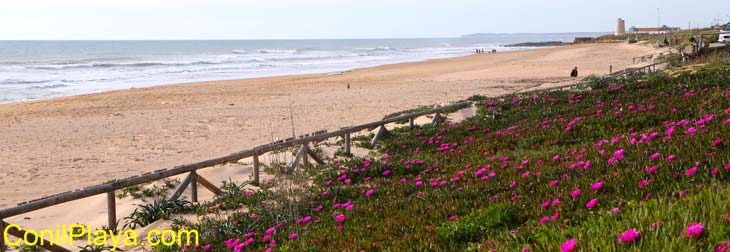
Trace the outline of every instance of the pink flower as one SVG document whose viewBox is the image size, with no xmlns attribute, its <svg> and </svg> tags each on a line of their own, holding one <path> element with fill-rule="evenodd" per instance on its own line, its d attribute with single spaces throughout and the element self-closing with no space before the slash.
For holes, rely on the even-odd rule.
<svg viewBox="0 0 730 252">
<path fill-rule="evenodd" d="M 591 187 L 592 190 L 594 191 L 598 191 L 604 184 L 603 182 L 598 182 L 594 184 Z"/>
<path fill-rule="evenodd" d="M 553 207 L 559 204 L 561 203 L 559 202 L 561 202 L 559 198 L 557 198 L 553 200 L 551 204 Z"/>
<path fill-rule="evenodd" d="M 574 251 L 576 247 L 576 241 L 575 239 L 571 239 L 566 241 L 561 245 L 561 252 L 574 252 Z"/>
<path fill-rule="evenodd" d="M 550 217 L 546 216 L 542 217 L 539 221 L 540 224 L 543 224 L 550 221 Z"/>
<path fill-rule="evenodd" d="M 204 246 L 203 249 L 204 250 L 206 251 L 210 249 L 212 246 L 211 244 L 208 244 Z"/>
<path fill-rule="evenodd" d="M 650 157 L 652 160 L 658 159 L 661 155 L 658 151 L 657 153 L 652 154 Z"/>
<path fill-rule="evenodd" d="M 672 161 L 676 159 L 676 155 L 671 155 L 666 158 L 664 159 L 667 161 Z"/>
<path fill-rule="evenodd" d="M 457 218 L 457 216 L 453 215 L 448 218 L 450 221 L 455 221 Z"/>
<path fill-rule="evenodd" d="M 550 185 L 551 186 L 556 186 L 559 182 L 559 180 L 555 180 L 551 182 Z"/>
<path fill-rule="evenodd" d="M 374 192 L 374 190 L 369 190 L 365 192 L 366 196 L 371 196 Z"/>
<path fill-rule="evenodd" d="M 722 139 L 718 139 L 712 142 L 712 146 L 716 146 L 721 144 L 722 143 Z"/>
<path fill-rule="evenodd" d="M 542 203 L 541 206 L 542 208 L 546 208 L 548 207 L 550 203 L 549 201 L 546 201 Z"/>
<path fill-rule="evenodd" d="M 646 166 L 645 171 L 650 174 L 655 172 L 657 170 L 657 166 L 653 166 L 651 167 L 647 167 Z"/>
<path fill-rule="evenodd" d="M 685 175 L 687 176 L 691 176 L 697 172 L 697 167 L 693 167 L 691 168 L 686 171 L 685 170 Z"/>
<path fill-rule="evenodd" d="M 344 229 L 345 228 L 341 225 L 340 225 L 336 227 L 336 230 L 340 231 Z"/>
<path fill-rule="evenodd" d="M 572 197 L 575 198 L 579 196 L 581 192 L 579 189 L 576 189 L 572 191 L 571 194 Z"/>
<path fill-rule="evenodd" d="M 730 252 L 730 241 L 726 241 L 716 246 L 714 249 L 715 252 Z"/>
<path fill-rule="evenodd" d="M 672 128 L 667 129 L 665 132 L 666 135 L 672 135 L 674 131 L 674 127 L 670 127 Z"/>
<path fill-rule="evenodd" d="M 685 232 L 686 237 L 691 239 L 695 239 L 699 238 L 702 234 L 704 230 L 704 225 L 701 223 L 689 223 Z"/>
<path fill-rule="evenodd" d="M 271 234 L 276 232 L 276 230 L 273 226 L 272 228 L 266 229 L 265 232 L 267 234 Z"/>
<path fill-rule="evenodd" d="M 685 133 L 688 134 L 692 134 L 696 133 L 696 129 L 692 127 L 691 127 L 687 129 Z"/>
<path fill-rule="evenodd" d="M 291 240 L 297 239 L 298 238 L 298 234 L 296 233 L 294 233 L 290 235 L 289 238 Z"/>
<path fill-rule="evenodd" d="M 595 207 L 597 203 L 597 199 L 595 198 L 593 199 L 591 199 L 586 205 L 587 208 L 591 209 Z"/>
<path fill-rule="evenodd" d="M 336 216 L 335 215 L 335 219 L 336 221 L 341 223 L 345 221 L 345 215 L 341 214 L 340 214 Z"/>
<path fill-rule="evenodd" d="M 624 243 L 628 243 L 633 242 L 636 238 L 640 237 L 640 233 L 638 230 L 634 229 L 629 229 L 622 233 L 617 236 L 618 243 L 619 242 Z"/>
<path fill-rule="evenodd" d="M 649 180 L 643 180 L 639 182 L 639 187 L 641 188 L 649 185 L 652 182 Z"/>
</svg>

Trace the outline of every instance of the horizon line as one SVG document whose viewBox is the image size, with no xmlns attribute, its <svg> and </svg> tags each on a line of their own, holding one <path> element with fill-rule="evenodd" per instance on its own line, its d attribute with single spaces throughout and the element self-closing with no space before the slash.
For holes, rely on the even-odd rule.
<svg viewBox="0 0 730 252">
<path fill-rule="evenodd" d="M 458 36 L 446 36 L 440 37 L 436 36 L 432 37 L 378 37 L 364 38 L 345 37 L 323 38 L 146 38 L 102 39 L 89 38 L 81 39 L 36 39 L 32 38 L 28 39 L 0 39 L 0 41 L 224 41 L 257 40 L 263 41 L 268 40 L 368 40 L 391 39 L 457 39 L 467 36 L 483 34 L 488 35 L 540 35 L 559 34 L 594 33 L 614 33 L 607 31 L 600 31 L 596 32 L 588 31 L 580 31 L 578 32 L 480 32 L 460 35 Z"/>
</svg>

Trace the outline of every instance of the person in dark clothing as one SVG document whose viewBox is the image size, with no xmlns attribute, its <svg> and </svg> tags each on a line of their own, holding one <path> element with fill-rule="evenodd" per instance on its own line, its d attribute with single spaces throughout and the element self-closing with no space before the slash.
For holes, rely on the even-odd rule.
<svg viewBox="0 0 730 252">
<path fill-rule="evenodd" d="M 571 72 L 571 77 L 578 77 L 578 69 L 576 66 Z"/>
</svg>

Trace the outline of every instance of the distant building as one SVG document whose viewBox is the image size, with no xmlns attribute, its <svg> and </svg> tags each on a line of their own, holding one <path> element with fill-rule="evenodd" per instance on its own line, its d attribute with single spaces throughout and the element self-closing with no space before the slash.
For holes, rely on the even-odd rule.
<svg viewBox="0 0 730 252">
<path fill-rule="evenodd" d="M 615 35 L 617 36 L 621 36 L 626 34 L 625 25 L 625 20 L 621 19 L 623 18 L 618 18 L 616 24 L 616 28 Z"/>
<path fill-rule="evenodd" d="M 710 28 L 717 30 L 730 31 L 730 22 L 726 24 L 722 24 L 714 25 Z"/>
<path fill-rule="evenodd" d="M 657 34 L 676 33 L 682 30 L 678 27 L 669 27 L 665 25 L 665 26 L 660 27 L 658 28 L 654 27 L 648 28 L 643 28 L 631 27 L 629 30 L 630 33 L 635 34 Z"/>
</svg>

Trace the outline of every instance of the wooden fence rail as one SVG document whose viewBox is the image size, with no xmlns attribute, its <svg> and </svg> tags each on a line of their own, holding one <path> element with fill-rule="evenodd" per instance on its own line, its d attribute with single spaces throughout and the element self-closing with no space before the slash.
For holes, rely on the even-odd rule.
<svg viewBox="0 0 730 252">
<path fill-rule="evenodd" d="M 378 121 L 355 126 L 342 128 L 332 132 L 320 131 L 310 136 L 306 135 L 299 138 L 292 138 L 233 153 L 228 155 L 199 162 L 167 168 L 105 183 L 20 203 L 17 206 L 0 210 L 0 227 L 9 225 L 3 219 L 76 200 L 102 194 L 107 194 L 108 229 L 115 230 L 117 226 L 115 191 L 136 185 L 147 183 L 182 174 L 189 173 L 173 194 L 172 199 L 178 198 L 189 186 L 191 188 L 192 202 L 197 202 L 197 183 L 217 195 L 222 191 L 208 180 L 198 174 L 197 170 L 240 160 L 249 157 L 253 157 L 254 175 L 254 183 L 259 185 L 259 156 L 269 152 L 280 150 L 286 148 L 299 146 L 300 150 L 291 167 L 296 168 L 298 160 L 302 159 L 305 168 L 308 164 L 308 156 L 321 165 L 323 161 L 308 147 L 309 143 L 321 142 L 330 138 L 340 137 L 344 139 L 344 151 L 349 154 L 351 147 L 351 134 L 366 130 L 379 129 L 370 143 L 375 145 L 378 139 L 387 132 L 384 125 L 407 120 L 410 127 L 414 127 L 414 119 L 425 115 L 434 114 L 431 124 L 437 124 L 443 114 L 456 110 L 460 110 L 472 106 L 473 102 L 466 101 L 414 113 L 392 117 Z M 564 85 L 520 91 L 493 97 L 497 98 L 517 94 L 529 94 L 575 87 L 586 83 L 574 83 Z M 638 68 L 625 70 L 609 75 L 615 77 L 635 72 L 654 68 L 665 61 Z M 62 247 L 53 245 L 45 248 L 51 251 L 70 251 Z M 0 237 L 0 252 L 5 252 L 3 237 Z M 24 235 L 25 231 L 21 230 L 10 234 L 17 237 Z"/>
<path fill-rule="evenodd" d="M 679 52 L 670 49 L 666 52 L 663 52 L 645 55 L 640 56 L 632 58 L 632 63 L 634 64 L 644 62 L 647 60 L 650 60 L 656 57 L 660 57 L 666 54 L 669 55 L 676 53 L 678 53 Z"/>
</svg>

